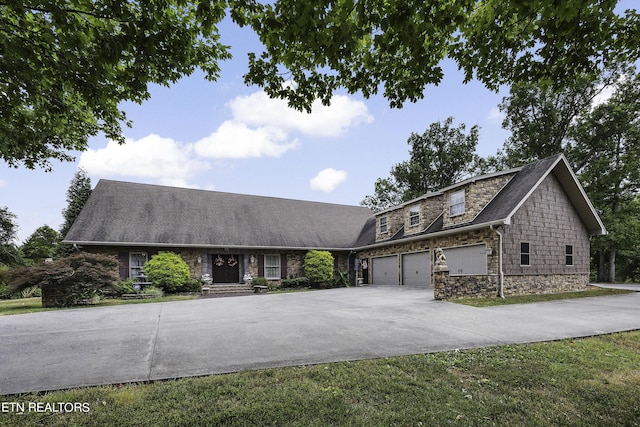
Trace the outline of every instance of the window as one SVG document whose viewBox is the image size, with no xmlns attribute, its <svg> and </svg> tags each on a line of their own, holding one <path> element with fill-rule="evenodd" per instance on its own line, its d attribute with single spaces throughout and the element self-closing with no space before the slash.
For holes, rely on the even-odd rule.
<svg viewBox="0 0 640 427">
<path fill-rule="evenodd" d="M 386 216 L 380 218 L 379 223 L 380 233 L 385 233 L 388 231 L 387 218 Z"/>
<path fill-rule="evenodd" d="M 461 190 L 453 193 L 450 196 L 450 217 L 464 214 L 465 210 L 465 191 Z"/>
<path fill-rule="evenodd" d="M 522 242 L 520 246 L 520 265 L 523 266 L 529 266 L 530 264 L 530 243 L 526 242 Z"/>
<path fill-rule="evenodd" d="M 573 246 L 571 245 L 566 245 L 565 250 L 566 265 L 568 266 L 572 266 L 573 264 Z"/>
<path fill-rule="evenodd" d="M 129 272 L 129 276 L 132 280 L 143 274 L 144 270 L 142 269 L 147 261 L 147 253 L 143 252 L 130 252 Z"/>
<path fill-rule="evenodd" d="M 281 264 L 280 255 L 264 255 L 264 271 L 266 279 L 281 279 Z"/>
<path fill-rule="evenodd" d="M 409 226 L 416 226 L 420 224 L 420 208 L 418 207 L 411 207 L 409 211 Z"/>
</svg>

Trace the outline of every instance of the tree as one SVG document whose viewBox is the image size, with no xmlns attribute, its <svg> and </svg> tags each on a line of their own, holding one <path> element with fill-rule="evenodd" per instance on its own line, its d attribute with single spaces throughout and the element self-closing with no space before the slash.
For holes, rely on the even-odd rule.
<svg viewBox="0 0 640 427">
<path fill-rule="evenodd" d="M 20 249 L 24 257 L 34 262 L 40 262 L 48 258 L 54 258 L 60 238 L 58 232 L 47 225 L 45 225 L 40 227 L 32 233 Z"/>
<path fill-rule="evenodd" d="M 616 1 L 586 0 L 569 0 L 561 2 L 553 0 L 462 0 L 407 1 L 393 0 L 381 2 L 348 0 L 318 1 L 279 0 L 272 3 L 242 2 L 246 12 L 235 21 L 252 27 L 266 48 L 259 56 L 251 54 L 246 82 L 263 86 L 269 95 L 289 98 L 290 105 L 308 108 L 312 99 L 319 98 L 328 104 L 335 89 L 342 86 L 352 93 L 359 91 L 366 97 L 378 92 L 380 86 L 384 86 L 384 95 L 393 107 L 400 107 L 405 102 L 421 99 L 426 85 L 439 83 L 443 77 L 442 62 L 446 57 L 454 60 L 465 75 L 465 82 L 475 78 L 493 90 L 501 85 L 523 82 L 571 82 L 575 75 L 593 73 L 612 62 L 622 59 L 633 63 L 639 56 L 639 16 L 636 11 L 627 11 L 622 15 L 615 14 Z"/>
<path fill-rule="evenodd" d="M 589 111 L 595 97 L 614 84 L 625 73 L 629 73 L 633 70 L 622 65 L 603 71 L 597 75 L 579 75 L 569 84 L 560 87 L 555 83 L 524 83 L 516 84 L 511 87 L 509 96 L 504 98 L 499 108 L 505 115 L 502 126 L 512 133 L 503 146 L 502 160 L 507 167 L 518 167 L 562 152 L 566 152 L 570 133 L 578 118 Z"/>
<path fill-rule="evenodd" d="M 16 215 L 9 211 L 7 207 L 0 208 L 0 263 L 9 266 L 23 263 L 14 241 L 15 240 L 18 227 L 16 223 Z"/>
<path fill-rule="evenodd" d="M 186 286 L 190 279 L 190 268 L 178 254 L 171 252 L 161 252 L 152 257 L 144 266 L 144 271 L 148 279 L 153 285 L 161 288 L 166 292 L 180 292 L 182 288 Z"/>
<path fill-rule="evenodd" d="M 430 1 L 278 0 L 263 3 L 257 0 L 181 1 L 148 0 L 144 2 L 59 0 L 28 6 L 16 1 L 0 3 L 0 71 L 0 157 L 12 166 L 51 168 L 49 159 L 71 160 L 68 150 L 86 150 L 88 137 L 102 131 L 109 138 L 124 143 L 120 122 L 128 123 L 124 112 L 117 107 L 123 101 L 141 102 L 149 97 L 148 84 L 168 85 L 200 67 L 211 81 L 219 76 L 219 62 L 230 57 L 229 47 L 220 44 L 218 26 L 227 13 L 235 23 L 252 28 L 265 46 L 263 52 L 250 54 L 245 83 L 261 85 L 270 96 L 288 98 L 290 106 L 308 110 L 315 98 L 329 104 L 333 93 L 340 88 L 369 97 L 381 88 L 393 108 L 423 98 L 426 85 L 438 84 L 443 78 L 442 59 L 451 58 L 465 74 L 465 82 L 476 78 L 491 89 L 518 82 L 571 82 L 575 75 L 591 74 L 615 61 L 635 62 L 640 56 L 640 16 L 635 10 L 616 15 L 616 0 L 528 0 L 436 0 Z"/>
<path fill-rule="evenodd" d="M 64 220 L 59 231 L 60 236 L 63 240 L 80 212 L 89 198 L 92 192 L 91 181 L 85 169 L 79 168 L 76 172 L 67 191 L 67 206 L 62 212 Z M 70 248 L 65 245 L 60 245 L 60 251 L 65 255 L 70 254 Z"/>
<path fill-rule="evenodd" d="M 640 220 L 638 216 L 637 199 L 640 192 L 640 74 L 635 74 L 620 82 L 612 97 L 605 103 L 599 105 L 583 116 L 572 131 L 572 143 L 570 155 L 585 190 L 596 207 L 603 210 L 603 220 L 609 231 L 607 236 L 599 237 L 594 246 L 599 252 L 599 278 L 603 279 L 605 253 L 608 253 L 609 270 L 608 281 L 616 281 L 616 256 L 619 249 L 627 250 L 638 247 L 638 240 L 628 238 L 633 235 L 632 230 L 638 230 Z"/>
<path fill-rule="evenodd" d="M 412 133 L 407 142 L 411 146 L 410 153 L 410 159 L 393 166 L 390 172 L 391 177 L 384 179 L 378 179 L 375 184 L 375 193 L 365 198 L 361 204 L 375 211 L 379 211 L 389 207 L 451 185 L 472 172 L 479 165 L 478 156 L 474 155 L 478 140 L 479 126 L 473 126 L 468 134 L 465 133 L 466 126 L 462 123 L 457 127 L 453 127 L 453 118 L 449 117 L 443 123 L 435 122 L 421 135 Z"/>
<path fill-rule="evenodd" d="M 306 254 L 304 260 L 304 270 L 306 278 L 313 284 L 317 286 L 326 286 L 333 280 L 333 269 L 334 259 L 329 251 L 310 250 Z"/>
<path fill-rule="evenodd" d="M 119 278 L 118 269 L 119 263 L 115 257 L 102 254 L 83 253 L 75 254 L 69 257 L 57 259 L 51 263 L 43 263 L 30 267 L 19 267 L 2 273 L 2 279 L 6 281 L 13 294 L 34 286 L 39 286 L 42 290 L 44 307 L 54 306 L 58 307 L 78 305 L 99 295 L 101 291 L 111 288 Z"/>
<path fill-rule="evenodd" d="M 50 170 L 49 159 L 72 160 L 68 150 L 85 151 L 88 138 L 102 131 L 109 138 L 124 143 L 120 122 L 128 123 L 124 112 L 117 107 L 121 101 L 141 102 L 149 97 L 148 85 L 152 83 L 166 85 L 192 73 L 196 67 L 202 68 L 212 80 L 217 78 L 219 71 L 218 61 L 228 58 L 227 47 L 220 44 L 216 24 L 223 18 L 225 2 L 148 0 L 143 2 L 62 0 L 26 5 L 22 2 L 8 1 L 0 3 L 0 38 L 3 42 L 0 57 L 0 155 L 11 167 L 23 163 L 27 168 L 43 167 Z"/>
</svg>

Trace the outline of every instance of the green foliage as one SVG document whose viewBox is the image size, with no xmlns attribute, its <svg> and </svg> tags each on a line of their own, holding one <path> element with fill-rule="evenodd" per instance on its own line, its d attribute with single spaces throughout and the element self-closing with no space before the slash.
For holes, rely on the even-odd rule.
<svg viewBox="0 0 640 427">
<path fill-rule="evenodd" d="M 304 272 L 310 283 L 316 286 L 326 286 L 330 284 L 333 278 L 333 268 L 334 258 L 329 251 L 309 250 L 305 256 L 304 261 Z"/>
<path fill-rule="evenodd" d="M 554 0 L 509 0 L 467 1 L 437 0 L 425 2 L 410 2 L 398 0 L 375 2 L 340 0 L 329 2 L 315 1 L 280 0 L 247 6 L 236 22 L 251 26 L 266 47 L 261 55 L 251 54 L 246 82 L 264 87 L 268 95 L 288 98 L 290 105 L 309 109 L 312 100 L 318 98 L 327 104 L 337 88 L 345 88 L 350 93 L 360 92 L 367 98 L 381 89 L 392 107 L 402 107 L 403 103 L 423 98 L 426 85 L 440 83 L 444 75 L 442 65 L 444 59 L 451 58 L 464 73 L 465 83 L 475 78 L 494 91 L 504 84 L 553 81 L 563 85 L 570 85 L 576 75 L 596 73 L 599 67 L 621 60 L 632 63 L 640 57 L 638 25 L 640 17 L 634 10 L 618 15 L 614 11 L 617 1 L 569 0 L 559 3 Z"/>
<path fill-rule="evenodd" d="M 190 270 L 188 266 L 177 253 L 169 252 L 161 252 L 152 257 L 144 266 L 144 271 L 149 281 L 155 286 L 159 287 L 168 293 L 181 292 L 190 279 Z"/>
<path fill-rule="evenodd" d="M 463 123 L 457 127 L 453 127 L 453 118 L 449 117 L 443 123 L 435 122 L 421 135 L 412 133 L 407 142 L 410 146 L 410 160 L 399 163 L 391 169 L 389 178 L 377 180 L 375 184 L 375 193 L 366 197 L 361 203 L 374 211 L 379 211 L 453 184 L 471 173 L 477 162 L 477 158 L 474 154 L 478 142 L 479 126 L 473 126 L 468 134 L 464 133 L 466 128 Z"/>
<path fill-rule="evenodd" d="M 336 270 L 334 273 L 333 287 L 349 287 L 351 286 L 350 275 L 348 270 Z"/>
<path fill-rule="evenodd" d="M 18 227 L 16 221 L 16 215 L 9 211 L 7 207 L 0 208 L 0 263 L 7 265 L 19 265 L 23 263 L 22 258 L 14 242 Z"/>
<path fill-rule="evenodd" d="M 253 279 L 252 284 L 254 286 L 268 286 L 269 284 L 268 280 L 266 278 L 262 277 L 257 277 Z"/>
<path fill-rule="evenodd" d="M 89 198 L 92 191 L 90 178 L 86 170 L 79 168 L 74 175 L 66 194 L 67 207 L 62 212 L 64 221 L 60 229 L 60 238 L 64 239 L 77 217 Z M 60 246 L 61 255 L 68 255 L 71 251 L 70 247 Z"/>
<path fill-rule="evenodd" d="M 423 98 L 426 85 L 439 84 L 444 76 L 442 61 L 451 58 L 464 73 L 465 82 L 475 78 L 494 91 L 504 84 L 556 82 L 560 86 L 571 86 L 576 75 L 592 75 L 616 61 L 633 63 L 640 58 L 639 15 L 634 9 L 616 14 L 617 1 L 585 0 L 501 0 L 473 1 L 434 0 L 426 2 L 395 0 L 373 2 L 348 0 L 322 1 L 277 0 L 272 2 L 242 1 L 112 1 L 74 2 L 61 0 L 28 7 L 18 2 L 7 2 L 0 9 L 0 40 L 4 41 L 0 64 L 0 157 L 12 166 L 52 168 L 49 159 L 73 160 L 69 152 L 86 150 L 88 138 L 101 132 L 109 139 L 125 143 L 121 123 L 130 124 L 120 106 L 124 100 L 139 103 L 149 98 L 149 84 L 169 85 L 200 67 L 211 81 L 219 78 L 220 62 L 230 57 L 230 47 L 220 43 L 218 27 L 227 13 L 236 24 L 253 29 L 264 46 L 259 53 L 250 53 L 245 82 L 263 87 L 270 96 L 286 98 L 292 107 L 309 110 L 314 99 L 329 104 L 334 93 L 342 87 L 349 93 L 361 92 L 366 99 L 382 89 L 392 108 Z"/>
<path fill-rule="evenodd" d="M 196 279 L 189 279 L 181 289 L 180 292 L 201 292 L 202 290 L 202 283 L 200 280 Z"/>
<path fill-rule="evenodd" d="M 118 108 L 122 101 L 141 102 L 149 97 L 148 85 L 153 84 L 167 85 L 201 67 L 207 74 L 207 78 L 215 80 L 219 72 L 218 61 L 228 58 L 228 48 L 220 44 L 216 26 L 224 16 L 225 2 L 194 2 L 147 0 L 143 2 L 115 1 L 67 1 L 45 2 L 31 8 L 18 2 L 4 2 L 0 9 L 0 40 L 4 41 L 0 61 L 0 118 L 0 157 L 12 167 L 22 163 L 29 168 L 42 167 L 50 169 L 49 159 L 72 160 L 70 151 L 85 151 L 89 137 L 101 132 L 109 139 L 124 143 L 121 122 L 129 125 L 124 112 Z"/>
<path fill-rule="evenodd" d="M 126 279 L 126 280 L 115 283 L 111 291 L 104 295 L 111 297 L 118 297 L 124 294 L 131 294 L 136 292 L 134 288 L 134 281 L 131 279 Z"/>
<path fill-rule="evenodd" d="M 46 225 L 45 225 L 38 228 L 27 240 L 20 248 L 21 251 L 24 257 L 34 263 L 41 262 L 48 258 L 54 258 L 60 238 L 58 232 Z"/>
<path fill-rule="evenodd" d="M 20 267 L 4 272 L 2 276 L 11 289 L 11 294 L 17 294 L 35 286 L 41 288 L 44 295 L 48 293 L 55 294 L 55 306 L 71 306 L 80 304 L 82 300 L 91 299 L 101 294 L 103 290 L 109 290 L 118 280 L 118 261 L 115 257 L 99 254 L 95 254 L 82 252 L 65 258 L 61 258 L 50 263 L 43 263 L 30 267 Z"/>
<path fill-rule="evenodd" d="M 281 282 L 281 287 L 284 288 L 301 288 L 308 287 L 310 283 L 309 284 L 309 279 L 305 277 L 296 277 L 298 278 L 283 279 Z"/>
</svg>

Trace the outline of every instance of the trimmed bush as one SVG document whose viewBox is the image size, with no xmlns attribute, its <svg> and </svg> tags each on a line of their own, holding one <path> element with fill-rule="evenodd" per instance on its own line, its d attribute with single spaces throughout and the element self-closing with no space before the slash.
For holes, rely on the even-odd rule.
<svg viewBox="0 0 640 427">
<path fill-rule="evenodd" d="M 305 255 L 304 266 L 305 275 L 312 285 L 322 287 L 330 286 L 333 276 L 333 269 L 334 259 L 330 252 L 326 251 L 311 250 Z"/>
<path fill-rule="evenodd" d="M 267 279 L 263 277 L 255 277 L 252 282 L 252 286 L 268 286 L 269 284 L 269 283 Z"/>
<path fill-rule="evenodd" d="M 309 286 L 309 280 L 305 277 L 299 277 L 297 278 L 283 279 L 281 282 L 281 287 L 284 288 L 301 288 Z"/>
<path fill-rule="evenodd" d="M 155 286 L 160 288 L 167 293 L 171 293 L 182 292 L 184 287 L 190 280 L 190 270 L 188 266 L 177 253 L 169 252 L 161 252 L 152 257 L 144 266 L 144 271 L 149 281 Z"/>
<path fill-rule="evenodd" d="M 61 307 L 85 304 L 89 300 L 94 300 L 101 296 L 103 292 L 111 289 L 118 280 L 118 261 L 115 257 L 106 255 L 81 252 L 68 257 L 58 259 L 50 263 L 43 263 L 30 267 L 21 267 L 5 272 L 4 277 L 14 295 L 21 293 L 36 286 L 42 289 L 42 303 L 44 307 Z"/>
</svg>

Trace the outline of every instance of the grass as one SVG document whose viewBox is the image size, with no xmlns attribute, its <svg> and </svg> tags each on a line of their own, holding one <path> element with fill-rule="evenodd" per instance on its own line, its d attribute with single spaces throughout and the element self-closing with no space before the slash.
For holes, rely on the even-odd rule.
<svg viewBox="0 0 640 427">
<path fill-rule="evenodd" d="M 104 425 L 133 426 L 185 426 L 189 425 L 230 426 L 274 425 L 283 426 L 438 426 L 442 425 L 479 426 L 579 426 L 640 425 L 640 330 L 590 338 L 361 361 L 264 370 L 151 383 L 85 388 L 39 394 L 0 397 L 0 403 L 20 402 L 27 408 L 24 414 L 0 413 L 0 426 L 81 426 Z M 42 405 L 64 402 L 84 404 L 88 412 L 52 413 L 36 413 L 28 410 L 29 403 Z"/>
<path fill-rule="evenodd" d="M 591 286 L 586 291 L 551 294 L 530 295 L 510 296 L 503 298 L 464 298 L 450 301 L 457 303 L 477 307 L 481 307 L 496 306 L 512 304 L 521 304 L 537 302 L 543 302 L 566 299 L 605 296 L 629 293 L 634 291 L 625 290 L 602 288 Z"/>
<path fill-rule="evenodd" d="M 169 295 L 157 298 L 143 299 L 125 300 L 113 298 L 114 299 L 104 299 L 93 305 L 64 308 L 42 308 L 41 297 L 27 298 L 8 300 L 0 300 L 0 316 L 5 315 L 21 314 L 56 310 L 84 308 L 106 306 L 130 304 L 136 304 L 164 302 L 188 300 L 198 298 L 198 296 Z"/>
</svg>

